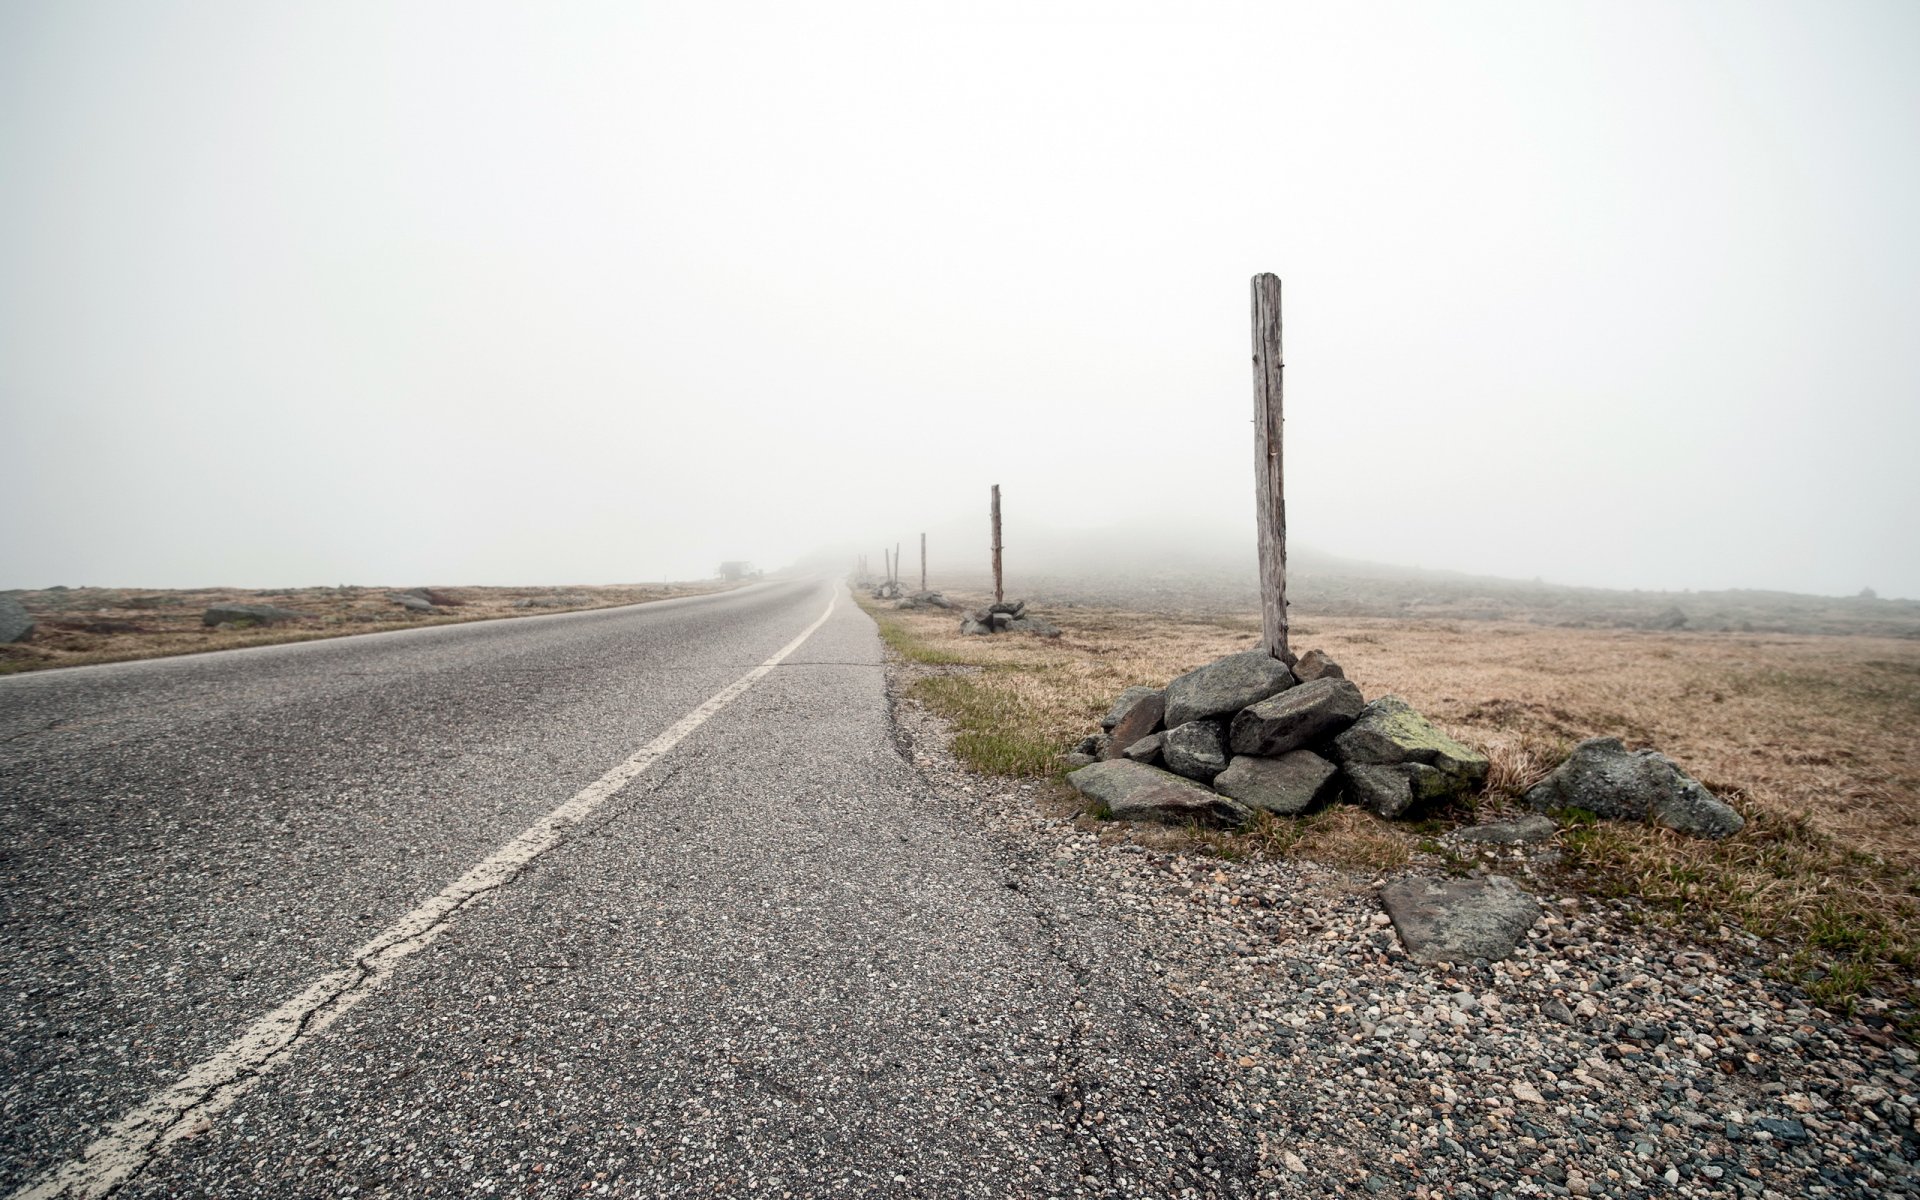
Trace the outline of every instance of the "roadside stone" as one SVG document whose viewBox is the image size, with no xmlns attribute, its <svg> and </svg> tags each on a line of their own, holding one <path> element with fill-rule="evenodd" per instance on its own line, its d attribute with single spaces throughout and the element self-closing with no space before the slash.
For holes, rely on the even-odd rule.
<svg viewBox="0 0 1920 1200">
<path fill-rule="evenodd" d="M 1079 751 L 1074 751 L 1061 756 L 1061 761 L 1071 768 L 1075 768 L 1087 766 L 1099 761 L 1094 755 Z"/>
<path fill-rule="evenodd" d="M 1170 682 L 1166 690 L 1165 724 L 1170 728 L 1197 720 L 1230 715 L 1293 686 L 1295 678 L 1285 665 L 1261 649 L 1227 656 L 1181 675 Z"/>
<path fill-rule="evenodd" d="M 1132 708 L 1136 704 L 1149 695 L 1159 695 L 1162 699 L 1162 706 L 1164 711 L 1164 692 L 1160 689 L 1142 686 L 1133 686 L 1126 688 L 1100 723 L 1102 730 L 1112 731 Z"/>
<path fill-rule="evenodd" d="M 1130 760 L 1156 766 L 1162 761 L 1165 738 L 1164 732 L 1155 732 L 1135 741 L 1122 752 L 1124 757 Z"/>
<path fill-rule="evenodd" d="M 1485 781 L 1490 767 L 1487 757 L 1449 737 L 1398 697 L 1386 696 L 1369 703 L 1356 721 L 1334 739 L 1335 756 L 1362 792 L 1384 799 L 1385 775 L 1362 772 L 1358 768 L 1426 766 L 1437 772 L 1440 782 L 1422 771 L 1402 770 L 1395 772 L 1404 778 L 1409 788 L 1408 805 L 1462 796 L 1478 788 Z"/>
<path fill-rule="evenodd" d="M 1305 747 L 1350 725 L 1367 706 L 1356 685 L 1342 678 L 1321 678 L 1292 688 L 1243 709 L 1232 719 L 1230 748 L 1237 754 L 1277 757 Z"/>
<path fill-rule="evenodd" d="M 990 635 L 994 632 L 991 627 L 972 614 L 968 614 L 962 618 L 959 632 L 963 635 L 976 635 L 983 636 Z"/>
<path fill-rule="evenodd" d="M 1516 844 L 1537 843 L 1551 838 L 1558 832 L 1558 826 L 1552 819 L 1540 814 L 1531 814 L 1508 822 L 1493 823 L 1460 829 L 1453 835 L 1460 840 L 1479 843 Z"/>
<path fill-rule="evenodd" d="M 1662 754 L 1652 750 L 1628 752 L 1618 738 L 1598 738 L 1580 742 L 1566 761 L 1526 794 L 1525 799 L 1536 811 L 1578 807 L 1608 819 L 1649 820 L 1676 831 L 1711 838 L 1725 837 L 1743 828 L 1745 820 Z"/>
<path fill-rule="evenodd" d="M 1345 679 L 1344 670 L 1321 650 L 1315 648 L 1299 658 L 1292 668 L 1293 673 L 1298 681 L 1304 683 L 1323 678 Z"/>
<path fill-rule="evenodd" d="M 1005 624 L 1006 631 L 1024 633 L 1035 636 L 1050 638 L 1062 636 L 1064 630 L 1034 615 L 1014 618 Z"/>
<path fill-rule="evenodd" d="M 1504 876 L 1444 880 L 1409 875 L 1380 888 L 1380 898 L 1410 956 L 1418 962 L 1466 962 L 1477 959 L 1499 962 L 1509 957 L 1539 916 L 1540 904 Z"/>
<path fill-rule="evenodd" d="M 1396 819 L 1416 807 L 1444 800 L 1457 793 L 1455 781 L 1436 768 L 1420 763 L 1399 763 L 1380 766 L 1348 765 L 1342 768 L 1347 800 L 1385 819 Z"/>
<path fill-rule="evenodd" d="M 1280 815 L 1298 815 L 1329 801 L 1338 791 L 1337 769 L 1332 763 L 1308 750 L 1296 750 L 1279 757 L 1236 756 L 1212 782 L 1216 790 L 1252 808 Z"/>
<path fill-rule="evenodd" d="M 431 613 L 434 607 L 432 603 L 421 595 L 410 593 L 398 593 L 389 596 L 390 600 L 409 611 Z"/>
<path fill-rule="evenodd" d="M 0 643 L 15 643 L 29 640 L 35 628 L 35 623 L 18 600 L 12 597 L 0 597 Z"/>
<path fill-rule="evenodd" d="M 1229 765 L 1223 722 L 1212 720 L 1196 720 L 1177 726 L 1166 731 L 1161 750 L 1167 769 L 1200 782 L 1209 782 Z"/>
<path fill-rule="evenodd" d="M 1068 782 L 1083 795 L 1103 806 L 1113 819 L 1152 820 L 1178 824 L 1193 820 L 1217 821 L 1233 825 L 1243 824 L 1252 814 L 1244 806 L 1187 779 L 1147 765 L 1123 759 L 1098 763 L 1070 772 Z"/>
<path fill-rule="evenodd" d="M 215 604 L 203 612 L 203 626 L 214 627 L 229 623 L 237 628 L 252 625 L 271 625 L 305 619 L 305 614 L 269 605 L 254 605 L 233 603 Z"/>
<path fill-rule="evenodd" d="M 1114 711 L 1119 715 L 1110 728 L 1111 744 L 1107 754 L 1108 758 L 1118 757 L 1136 742 L 1160 729 L 1164 713 L 1165 701 L 1164 692 L 1152 689 L 1129 689 L 1128 694 L 1133 695 L 1133 701 L 1123 708 L 1117 704 Z"/>
</svg>

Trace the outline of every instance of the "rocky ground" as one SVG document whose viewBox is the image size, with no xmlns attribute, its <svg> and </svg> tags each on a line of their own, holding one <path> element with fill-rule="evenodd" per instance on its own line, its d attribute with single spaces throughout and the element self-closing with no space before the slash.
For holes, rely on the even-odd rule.
<svg viewBox="0 0 1920 1200">
<path fill-rule="evenodd" d="M 1736 934 L 1709 948 L 1688 945 L 1645 923 L 1635 905 L 1562 894 L 1551 885 L 1550 851 L 1493 850 L 1491 863 L 1539 895 L 1546 910 L 1510 961 L 1419 965 L 1406 956 L 1375 894 L 1381 881 L 1291 861 L 1231 862 L 1076 822 L 1048 786 L 970 775 L 947 752 L 947 729 L 900 694 L 909 666 L 893 665 L 895 712 L 903 749 L 936 789 L 975 813 L 1006 853 L 1014 886 L 1054 913 L 1064 954 L 1121 932 L 1150 946 L 1160 982 L 1210 1051 L 1220 1119 L 1249 1153 L 1219 1154 L 1208 1191 L 1221 1195 L 1628 1196 L 1655 1194 L 1752 1197 L 1920 1195 L 1919 1057 L 1908 1045 L 1822 1010 L 1763 971 L 1759 942 Z M 1068 1114 L 1096 1152 L 1124 1151 L 1136 1114 L 1104 1108 L 1099 1063 L 1086 1063 L 1083 1078 L 1067 1081 Z M 1090 1012 L 1089 1022 L 1125 1016 Z"/>
</svg>

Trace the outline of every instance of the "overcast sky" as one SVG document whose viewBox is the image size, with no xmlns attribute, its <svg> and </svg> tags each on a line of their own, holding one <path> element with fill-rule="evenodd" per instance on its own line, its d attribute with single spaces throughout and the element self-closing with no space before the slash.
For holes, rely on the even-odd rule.
<svg viewBox="0 0 1920 1200">
<path fill-rule="evenodd" d="M 982 555 L 987 485 L 1004 485 L 1010 528 L 1186 530 L 1253 542 L 1247 279 L 1268 270 L 1285 280 L 1288 499 L 1293 541 L 1349 557 L 1582 584 L 1920 594 L 1920 4 L 1890 3 L 1004 4 L 102 3 L 6 0 L 0 22 L 0 586 L 604 582 L 706 575 L 721 557 L 778 565 L 825 543 L 867 547 L 977 520 Z"/>
</svg>

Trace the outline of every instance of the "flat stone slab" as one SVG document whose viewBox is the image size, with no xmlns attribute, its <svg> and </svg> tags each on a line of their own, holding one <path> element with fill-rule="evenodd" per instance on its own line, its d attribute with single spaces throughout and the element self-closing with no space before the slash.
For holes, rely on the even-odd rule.
<svg viewBox="0 0 1920 1200">
<path fill-rule="evenodd" d="M 1410 957 L 1421 963 L 1464 962 L 1479 958 L 1497 962 L 1510 956 L 1540 915 L 1540 903 L 1503 876 L 1445 880 L 1409 875 L 1380 888 L 1381 901 Z"/>
<path fill-rule="evenodd" d="M 1253 815 L 1246 807 L 1203 786 L 1161 769 L 1126 759 L 1117 759 L 1083 767 L 1070 773 L 1066 779 L 1078 792 L 1103 805 L 1114 819 L 1149 820 L 1179 824 L 1196 821 L 1241 825 Z"/>
<path fill-rule="evenodd" d="M 1308 750 L 1297 750 L 1279 757 L 1236 756 L 1212 782 L 1216 790 L 1252 808 L 1286 816 L 1299 815 L 1329 800 L 1338 792 L 1337 768 L 1330 762 Z"/>
<path fill-rule="evenodd" d="M 1112 723 L 1101 722 L 1110 732 L 1111 742 L 1102 757 L 1110 759 L 1122 756 L 1131 746 L 1159 730 L 1164 712 L 1164 693 L 1154 689 L 1130 689 L 1109 715 Z"/>
<path fill-rule="evenodd" d="M 1245 708 L 1233 718 L 1231 729 L 1231 750 L 1236 754 L 1278 757 L 1307 746 L 1346 728 L 1360 716 L 1366 704 L 1357 686 L 1342 678 L 1321 678 L 1289 689 Z"/>
<path fill-rule="evenodd" d="M 1453 834 L 1457 839 L 1469 842 L 1503 844 L 1527 844 L 1545 841 L 1553 837 L 1558 831 L 1558 826 L 1551 818 L 1536 814 L 1522 817 L 1516 820 L 1462 828 Z"/>
</svg>

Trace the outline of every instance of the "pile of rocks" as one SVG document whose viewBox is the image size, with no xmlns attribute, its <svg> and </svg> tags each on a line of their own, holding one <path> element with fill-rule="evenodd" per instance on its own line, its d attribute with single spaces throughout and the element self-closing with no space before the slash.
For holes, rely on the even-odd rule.
<svg viewBox="0 0 1920 1200">
<path fill-rule="evenodd" d="M 1068 782 L 1116 818 L 1173 821 L 1206 819 L 1238 826 L 1260 811 L 1293 816 L 1341 799 L 1386 818 L 1397 818 L 1471 795 L 1485 783 L 1490 765 L 1487 757 L 1451 738 L 1396 696 L 1382 696 L 1369 704 L 1337 664 L 1316 650 L 1289 666 L 1259 649 L 1228 656 L 1176 678 L 1164 689 L 1128 688 L 1102 722 L 1103 733 L 1087 736 L 1066 759 L 1074 767 Z M 1652 751 L 1628 752 L 1616 738 L 1583 741 L 1568 760 L 1525 796 L 1535 810 L 1585 809 L 1600 817 L 1647 819 L 1683 832 L 1720 838 L 1742 826 L 1740 816 L 1664 757 Z"/>
<path fill-rule="evenodd" d="M 984 608 L 971 611 L 963 616 L 959 631 L 964 635 L 990 635 L 1002 632 L 1021 632 L 1049 638 L 1062 636 L 1062 629 L 1028 612 L 1025 599 L 993 603 Z"/>
<path fill-rule="evenodd" d="M 891 580 L 884 580 L 872 589 L 872 597 L 877 600 L 898 600 L 905 594 L 904 590 L 898 582 Z"/>
<path fill-rule="evenodd" d="M 959 608 L 957 604 L 945 598 L 943 594 L 937 591 L 917 591 L 899 599 L 895 605 L 896 609 L 909 609 L 936 608 L 948 610 Z"/>
</svg>

